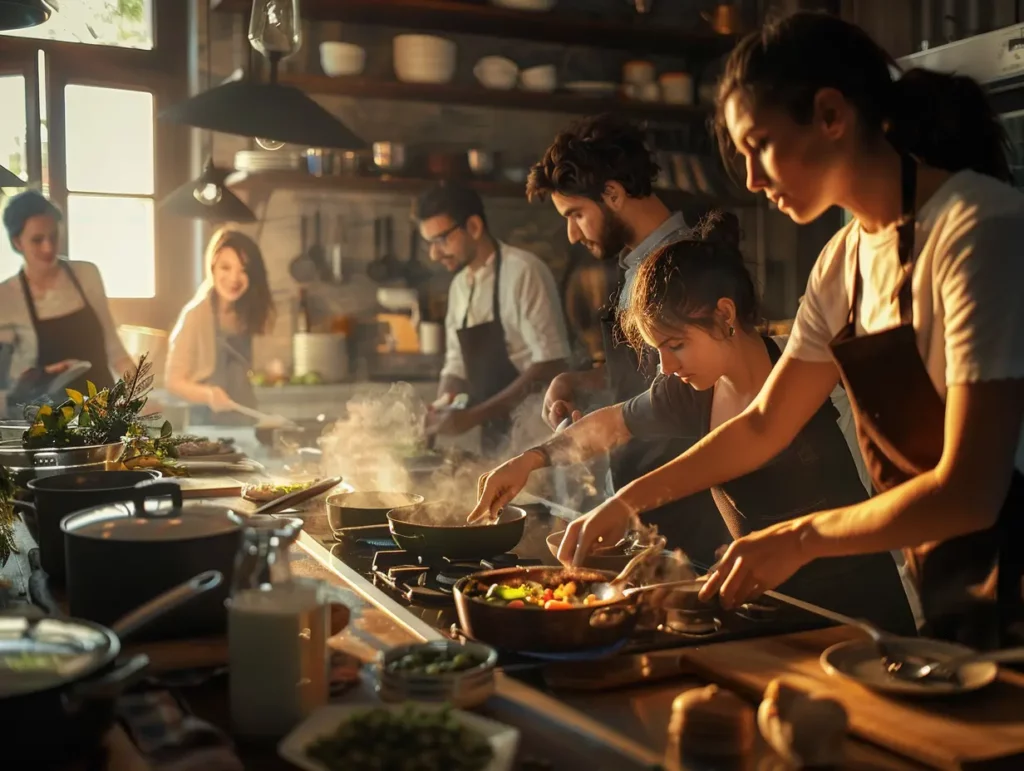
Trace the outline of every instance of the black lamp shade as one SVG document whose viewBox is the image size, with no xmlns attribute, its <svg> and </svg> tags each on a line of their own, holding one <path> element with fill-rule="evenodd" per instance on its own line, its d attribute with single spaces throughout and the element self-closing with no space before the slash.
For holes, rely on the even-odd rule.
<svg viewBox="0 0 1024 771">
<path fill-rule="evenodd" d="M 0 166 L 0 188 L 11 187 L 25 187 L 28 183 L 3 166 Z"/>
<path fill-rule="evenodd" d="M 159 117 L 171 122 L 222 133 L 275 140 L 282 142 L 314 147 L 357 150 L 366 148 L 367 144 L 322 107 L 297 88 L 277 83 L 256 83 L 245 81 L 224 84 L 199 94 L 162 112 Z"/>
<path fill-rule="evenodd" d="M 27 28 L 39 25 L 48 20 L 53 10 L 42 0 L 0 0 L 0 30 L 13 30 Z"/>
<path fill-rule="evenodd" d="M 198 219 L 210 222 L 252 222 L 257 219 L 251 209 L 224 184 L 228 173 L 213 165 L 212 161 L 208 159 L 203 173 L 199 178 L 183 185 L 161 201 L 160 207 L 174 215 L 184 218 Z"/>
</svg>

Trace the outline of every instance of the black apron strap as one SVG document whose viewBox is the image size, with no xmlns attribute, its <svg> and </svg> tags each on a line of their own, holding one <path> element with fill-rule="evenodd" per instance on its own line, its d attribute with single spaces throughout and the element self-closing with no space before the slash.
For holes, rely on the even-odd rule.
<svg viewBox="0 0 1024 771">
<path fill-rule="evenodd" d="M 26 305 L 32 324 L 34 330 L 38 330 L 40 321 L 32 294 L 23 268 L 19 273 L 19 280 L 21 284 Z M 92 308 L 79 281 L 74 272 L 66 261 L 61 260 L 57 263 L 66 274 L 82 301 L 85 308 Z"/>
</svg>

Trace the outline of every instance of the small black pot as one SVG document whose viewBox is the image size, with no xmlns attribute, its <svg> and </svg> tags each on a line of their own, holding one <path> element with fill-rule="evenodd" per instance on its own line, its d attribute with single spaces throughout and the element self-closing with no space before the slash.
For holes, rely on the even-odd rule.
<svg viewBox="0 0 1024 771">
<path fill-rule="evenodd" d="M 17 506 L 33 510 L 35 525 L 33 535 L 39 546 L 41 565 L 54 586 L 62 587 L 66 584 L 64 542 L 61 521 L 68 514 L 101 505 L 129 500 L 133 497 L 135 484 L 157 478 L 159 473 L 149 470 L 128 471 L 98 471 L 65 473 L 31 480 L 26 483 L 33 496 L 33 501 L 20 501 Z"/>
<path fill-rule="evenodd" d="M 352 492 L 331 494 L 326 501 L 327 514 L 331 528 L 335 531 L 344 528 L 388 524 L 388 513 L 394 509 L 422 503 L 425 498 L 415 494 L 399 492 Z"/>
<path fill-rule="evenodd" d="M 0 616 L 0 645 L 5 654 L 0 660 L 0 723 L 3 727 L 3 767 L 28 768 L 43 771 L 65 767 L 95 752 L 115 720 L 115 699 L 140 679 L 149 663 L 146 655 L 137 655 L 118 663 L 122 641 L 172 610 L 223 584 L 223 577 L 217 572 L 198 575 L 120 619 L 113 629 L 87 621 L 56 617 Z M 36 661 L 42 664 L 58 663 L 61 668 L 25 668 L 22 661 Z"/>
<path fill-rule="evenodd" d="M 228 596 L 234 572 L 235 559 L 242 543 L 242 519 L 226 507 L 196 504 L 183 505 L 180 486 L 172 482 L 146 482 L 135 488 L 133 500 L 69 514 L 61 523 L 65 544 L 69 609 L 72 616 L 107 624 L 195 574 L 215 569 L 226 577 L 223 584 L 185 608 L 168 613 L 136 636 L 140 639 L 179 639 L 222 635 L 226 631 L 227 615 L 224 603 Z"/>
</svg>

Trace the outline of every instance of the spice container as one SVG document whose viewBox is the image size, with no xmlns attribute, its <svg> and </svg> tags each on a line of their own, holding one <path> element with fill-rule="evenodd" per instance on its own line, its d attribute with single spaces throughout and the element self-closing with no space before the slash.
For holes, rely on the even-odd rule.
<svg viewBox="0 0 1024 771">
<path fill-rule="evenodd" d="M 754 710 L 736 694 L 713 685 L 683 692 L 674 700 L 669 727 L 668 753 L 678 759 L 683 767 L 689 769 L 714 769 L 718 771 L 748 771 L 755 733 Z"/>
</svg>

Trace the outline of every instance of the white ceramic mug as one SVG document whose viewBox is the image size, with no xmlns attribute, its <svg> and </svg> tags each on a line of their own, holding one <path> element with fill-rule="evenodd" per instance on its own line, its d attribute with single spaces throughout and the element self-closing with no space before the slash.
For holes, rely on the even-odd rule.
<svg viewBox="0 0 1024 771">
<path fill-rule="evenodd" d="M 420 352 L 425 355 L 436 355 L 441 353 L 443 348 L 443 327 L 440 323 L 432 322 L 422 322 L 419 327 Z"/>
</svg>

